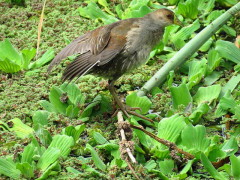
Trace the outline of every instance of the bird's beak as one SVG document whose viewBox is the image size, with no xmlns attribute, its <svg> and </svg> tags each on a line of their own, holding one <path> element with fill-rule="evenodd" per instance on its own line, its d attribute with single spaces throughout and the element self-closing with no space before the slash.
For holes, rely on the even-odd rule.
<svg viewBox="0 0 240 180">
<path fill-rule="evenodd" d="M 176 17 L 178 16 L 174 16 L 174 24 L 181 26 L 183 26 L 182 22 Z"/>
</svg>

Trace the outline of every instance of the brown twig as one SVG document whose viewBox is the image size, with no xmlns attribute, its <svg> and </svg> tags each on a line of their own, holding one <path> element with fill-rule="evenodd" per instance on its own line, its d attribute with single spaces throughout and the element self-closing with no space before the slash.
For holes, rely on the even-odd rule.
<svg viewBox="0 0 240 180">
<path fill-rule="evenodd" d="M 137 116 L 152 123 L 153 123 L 155 122 L 151 119 L 144 116 L 133 111 L 129 111 L 127 110 L 128 113 L 133 115 L 136 116 Z"/>
<path fill-rule="evenodd" d="M 121 140 L 119 144 L 120 146 L 121 157 L 126 161 L 129 168 L 130 169 L 137 180 L 141 180 L 140 179 L 136 173 L 134 169 L 129 161 L 130 159 L 132 163 L 136 164 L 137 162 L 135 158 L 132 153 L 134 146 L 133 148 L 134 143 L 131 141 L 130 140 L 132 137 L 132 130 L 129 123 L 124 121 L 122 112 L 120 110 L 117 115 L 118 119 L 118 127 L 120 132 Z M 126 153 L 129 156 L 125 156 Z"/>
<path fill-rule="evenodd" d="M 120 145 L 122 148 L 120 149 L 124 149 L 125 146 L 126 150 L 126 151 L 120 153 L 123 154 L 126 152 L 127 153 L 129 158 L 132 162 L 133 163 L 137 163 L 137 162 L 132 153 L 130 149 L 132 143 L 131 142 L 127 140 L 124 129 L 123 126 L 124 128 L 124 121 L 123 116 L 121 111 L 119 111 L 117 115 L 118 119 L 118 126 L 120 127 L 120 131 L 121 139 Z"/>
<path fill-rule="evenodd" d="M 195 157 L 191 154 L 187 152 L 184 151 L 176 146 L 177 145 L 169 141 L 162 139 L 158 137 L 152 133 L 147 131 L 143 128 L 139 126 L 131 125 L 131 127 L 136 129 L 140 130 L 154 139 L 162 144 L 163 144 L 168 147 L 169 147 L 170 151 L 172 150 L 176 150 L 177 152 L 182 154 L 185 155 L 186 158 L 189 159 L 194 159 Z"/>
</svg>

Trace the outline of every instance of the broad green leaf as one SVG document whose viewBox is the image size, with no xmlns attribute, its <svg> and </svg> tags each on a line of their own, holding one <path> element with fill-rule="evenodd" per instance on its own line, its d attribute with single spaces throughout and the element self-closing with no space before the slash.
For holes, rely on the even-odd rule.
<svg viewBox="0 0 240 180">
<path fill-rule="evenodd" d="M 48 62 L 53 59 L 55 55 L 54 56 L 54 51 L 53 49 L 49 49 L 41 56 L 43 57 L 41 57 L 35 61 L 33 63 L 29 64 L 28 69 L 38 68 L 41 67 Z"/>
<path fill-rule="evenodd" d="M 234 178 L 234 180 L 240 180 L 240 169 L 239 171 L 240 165 L 240 160 L 239 155 L 237 158 L 235 155 L 231 155 L 230 157 L 231 165 L 231 173 Z"/>
<path fill-rule="evenodd" d="M 16 166 L 17 169 L 20 170 L 24 177 L 29 178 L 35 177 L 34 176 L 34 167 L 29 164 L 28 162 L 23 162 L 25 163 L 17 163 Z"/>
<path fill-rule="evenodd" d="M 65 128 L 64 127 L 63 134 L 70 136 L 72 136 L 74 140 L 75 143 L 79 138 L 81 134 L 84 130 L 86 127 L 86 125 L 84 124 L 80 125 L 79 125 L 75 127 L 71 126 L 69 126 Z"/>
<path fill-rule="evenodd" d="M 2 174 L 8 177 L 15 179 L 19 179 L 20 177 L 21 172 L 16 168 L 16 164 L 14 163 L 12 159 L 6 159 L 0 158 L 0 174 Z"/>
<path fill-rule="evenodd" d="M 210 144 L 210 140 L 206 137 L 206 129 L 205 127 L 201 125 L 193 126 L 190 124 L 184 129 L 183 130 L 181 136 L 182 141 L 181 144 L 182 145 L 184 150 L 191 153 L 196 156 L 200 155 L 199 154 L 199 152 L 205 152 L 207 151 Z M 199 158 L 198 156 L 197 158 Z"/>
<path fill-rule="evenodd" d="M 9 73 L 13 73 L 17 72 L 21 70 L 21 66 L 13 62 L 7 58 L 3 59 L 4 60 L 0 59 L 0 70 L 2 70 L 4 72 Z"/>
<path fill-rule="evenodd" d="M 201 81 L 204 77 L 206 73 L 207 69 L 207 60 L 205 59 L 200 60 L 202 61 L 196 60 L 194 60 L 189 63 L 189 72 L 188 74 L 189 78 L 189 82 L 187 84 L 188 88 L 190 89 Z"/>
<path fill-rule="evenodd" d="M 212 48 L 209 52 L 208 50 L 208 55 L 207 60 L 208 60 L 207 64 L 208 68 L 208 73 L 210 73 L 215 69 L 217 68 L 215 67 L 218 67 L 222 58 L 219 54 L 217 50 L 213 49 Z"/>
<path fill-rule="evenodd" d="M 90 2 L 87 7 L 79 7 L 78 9 L 81 17 L 82 16 L 87 18 L 96 19 L 100 19 L 105 23 L 103 24 L 108 24 L 118 21 L 118 19 L 113 16 L 106 13 L 101 10 L 96 3 L 92 2 Z"/>
<path fill-rule="evenodd" d="M 164 159 L 164 161 L 160 161 L 159 163 L 160 171 L 165 175 L 169 175 L 173 174 L 174 165 L 174 161 L 170 159 Z"/>
<path fill-rule="evenodd" d="M 228 41 L 218 40 L 216 43 L 216 48 L 215 48 L 221 56 L 222 57 L 235 63 L 238 64 L 240 63 L 240 49 L 238 48 L 232 43 Z"/>
<path fill-rule="evenodd" d="M 13 123 L 13 125 L 10 129 L 9 127 L 10 131 L 14 131 L 19 138 L 25 138 L 29 136 L 31 133 L 32 135 L 34 131 L 33 128 L 32 128 L 25 124 L 19 119 L 17 118 L 15 118 L 9 121 L 9 122 Z"/>
<path fill-rule="evenodd" d="M 183 17 L 187 18 L 196 19 L 198 14 L 198 2 L 197 4 L 196 0 L 189 0 L 183 3 L 181 1 L 178 5 L 178 8 L 177 13 L 183 15 Z"/>
<path fill-rule="evenodd" d="M 21 54 L 12 46 L 11 42 L 7 39 L 4 39 L 6 40 L 0 42 L 0 64 L 1 62 L 2 61 L 6 59 L 6 58 L 13 63 L 20 66 L 21 67 L 23 63 L 23 58 Z"/>
<path fill-rule="evenodd" d="M 102 160 L 100 158 L 98 154 L 95 150 L 90 144 L 86 144 L 86 148 L 89 152 L 90 150 L 91 155 L 95 165 L 96 165 L 96 167 L 104 171 L 105 169 L 106 171 L 106 166 Z"/>
<path fill-rule="evenodd" d="M 138 94 L 135 92 L 133 93 L 132 93 L 126 97 L 126 104 L 129 106 L 135 108 L 133 107 L 137 107 L 141 108 L 141 112 L 142 114 L 146 114 L 149 110 L 152 104 L 150 100 L 145 96 L 141 97 L 136 95 Z M 138 109 L 137 111 L 139 111 Z"/>
<path fill-rule="evenodd" d="M 213 39 L 211 38 L 207 40 L 199 49 L 201 52 L 205 52 L 208 51 L 211 46 L 213 42 Z"/>
<path fill-rule="evenodd" d="M 222 76 L 222 72 L 214 71 L 213 72 L 204 78 L 204 84 L 202 85 L 209 86 L 213 84 Z"/>
<path fill-rule="evenodd" d="M 97 143 L 102 144 L 108 143 L 107 139 L 106 139 L 98 132 L 94 132 L 93 135 L 93 137 Z"/>
<path fill-rule="evenodd" d="M 77 86 L 76 84 L 72 83 L 66 84 L 68 83 L 63 83 L 65 84 L 62 84 L 60 88 L 65 92 L 67 92 L 67 95 L 72 104 L 75 104 L 73 105 L 78 106 L 80 104 L 84 104 L 86 99 L 86 97 L 82 94 L 80 90 Z"/>
<path fill-rule="evenodd" d="M 30 164 L 31 166 L 33 161 L 33 157 L 36 153 L 35 150 L 35 146 L 32 144 L 28 144 L 30 145 L 27 145 L 24 149 L 23 153 L 21 154 L 22 158 L 21 159 L 21 163 L 25 163 L 25 162 Z"/>
<path fill-rule="evenodd" d="M 228 156 L 232 155 L 238 151 L 238 144 L 235 136 L 232 136 L 229 140 L 225 141 L 221 149 L 223 151 L 228 155 L 226 156 Z"/>
<path fill-rule="evenodd" d="M 200 87 L 197 92 L 193 98 L 194 101 L 199 105 L 203 103 L 207 103 L 209 104 L 215 99 L 217 99 L 220 94 L 221 90 L 221 86 L 219 85 L 211 85 L 213 86 L 204 87 Z"/>
<path fill-rule="evenodd" d="M 71 118 L 75 118 L 78 117 L 78 116 L 80 109 L 77 107 L 73 105 L 69 105 L 66 109 L 66 111 L 65 115 Z"/>
<path fill-rule="evenodd" d="M 81 115 L 81 118 L 88 117 L 92 114 L 93 108 L 100 104 L 102 100 L 102 99 L 101 95 L 99 95 L 95 97 L 91 104 L 90 104 L 86 107 Z"/>
<path fill-rule="evenodd" d="M 49 113 L 48 111 L 38 110 L 40 111 L 36 111 L 33 116 L 33 118 L 32 116 L 33 124 L 39 123 L 39 124 L 43 125 L 43 126 L 48 124 L 48 119 Z"/>
<path fill-rule="evenodd" d="M 237 105 L 237 102 L 236 102 L 231 94 L 230 90 L 222 97 L 221 97 L 220 101 L 217 107 L 217 110 L 215 112 L 216 117 L 219 117 L 225 114 L 229 111 L 233 113 L 234 113 L 234 109 Z"/>
<path fill-rule="evenodd" d="M 34 48 L 30 49 L 32 50 L 26 49 L 25 49 L 21 51 L 24 61 L 22 66 L 26 71 L 28 69 L 28 65 L 29 65 L 31 60 L 35 57 L 36 53 L 36 49 Z"/>
<path fill-rule="evenodd" d="M 186 126 L 186 121 L 185 123 L 186 118 L 177 114 L 168 118 L 165 118 L 160 121 L 158 125 L 158 133 L 157 135 L 158 137 L 169 141 L 175 143 L 178 138 L 180 135 L 182 131 Z M 166 149 L 166 146 L 161 144 L 159 145 L 160 149 Z"/>
<path fill-rule="evenodd" d="M 74 144 L 74 140 L 73 137 L 65 135 L 55 135 L 53 138 L 53 139 L 49 147 L 47 148 L 58 148 L 60 151 L 60 155 L 65 158 L 67 157 L 71 150 L 71 148 Z"/>
<path fill-rule="evenodd" d="M 227 180 L 227 178 L 226 178 L 219 173 L 213 166 L 206 156 L 205 155 L 204 153 L 201 153 L 201 160 L 205 168 L 210 174 L 214 179 L 219 180 Z"/>
<path fill-rule="evenodd" d="M 45 100 L 41 100 L 40 103 L 40 104 L 43 108 L 49 112 L 56 112 L 57 114 L 58 111 L 55 107 L 54 105 L 49 102 Z"/>
<path fill-rule="evenodd" d="M 151 160 L 147 162 L 146 163 L 144 166 L 148 171 L 150 171 L 155 168 L 156 168 L 157 164 L 154 160 Z"/>
<path fill-rule="evenodd" d="M 40 141 L 45 147 L 49 146 L 49 144 L 50 144 L 52 140 L 52 136 L 51 135 L 45 127 L 44 129 L 44 126 L 39 123 L 35 123 L 34 126 L 35 133 L 37 137 L 38 137 Z"/>
<path fill-rule="evenodd" d="M 200 120 L 200 119 L 202 116 L 203 115 L 207 113 L 208 113 L 208 112 L 210 109 L 209 105 L 204 103 L 202 104 L 200 104 L 194 112 L 193 110 L 193 113 L 189 116 L 189 120 L 190 118 L 193 122 L 193 124 L 197 124 Z"/>
<path fill-rule="evenodd" d="M 49 147 L 43 154 L 40 158 L 37 164 L 37 168 L 42 170 L 43 171 L 44 171 L 51 165 L 55 162 L 56 162 L 59 157 L 61 156 L 61 152 L 59 148 L 51 147 Z"/>
<path fill-rule="evenodd" d="M 49 99 L 51 103 L 54 107 L 59 113 L 64 114 L 66 113 L 66 109 L 68 106 L 68 104 L 66 103 L 61 102 L 61 97 L 63 93 L 59 88 L 53 86 L 50 91 Z"/>
<path fill-rule="evenodd" d="M 178 49 L 179 47 L 179 49 L 184 46 L 185 42 L 185 40 L 189 39 L 195 31 L 199 29 L 200 27 L 200 25 L 199 20 L 197 20 L 192 23 L 192 24 L 182 28 L 176 33 L 172 34 L 174 35 L 171 34 L 171 40 Z"/>
<path fill-rule="evenodd" d="M 225 95 L 228 91 L 232 92 L 240 83 L 240 74 L 239 74 L 235 76 L 232 76 L 230 80 L 226 83 L 222 89 L 220 96 L 221 97 Z"/>
<path fill-rule="evenodd" d="M 179 104 L 180 105 L 184 105 L 186 107 L 190 104 L 188 103 L 192 103 L 192 98 L 188 88 L 185 83 L 183 83 L 177 87 L 171 87 L 170 89 L 173 103 L 174 109 L 178 109 Z"/>
</svg>

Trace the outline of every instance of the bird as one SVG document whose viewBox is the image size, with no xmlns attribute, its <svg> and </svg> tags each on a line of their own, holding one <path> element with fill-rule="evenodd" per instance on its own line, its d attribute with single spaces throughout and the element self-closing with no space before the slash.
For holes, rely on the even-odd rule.
<svg viewBox="0 0 240 180">
<path fill-rule="evenodd" d="M 163 36 L 165 27 L 172 24 L 179 24 L 180 22 L 172 10 L 166 8 L 162 8 L 149 13 L 142 17 L 138 18 L 131 18 L 122 20 L 103 26 L 97 28 L 82 35 L 74 40 L 57 54 L 48 67 L 48 72 L 50 73 L 54 66 L 58 65 L 65 58 L 72 55 L 76 55 L 76 58 L 64 70 L 62 78 L 63 81 L 71 81 L 76 77 L 78 78 L 87 74 L 93 74 L 108 79 L 109 83 L 108 88 L 118 106 L 123 112 L 123 113 L 129 117 L 128 113 L 129 111 L 127 107 L 119 99 L 115 89 L 114 84 L 118 78 L 143 64 L 147 61 L 151 51 L 159 42 Z"/>
</svg>

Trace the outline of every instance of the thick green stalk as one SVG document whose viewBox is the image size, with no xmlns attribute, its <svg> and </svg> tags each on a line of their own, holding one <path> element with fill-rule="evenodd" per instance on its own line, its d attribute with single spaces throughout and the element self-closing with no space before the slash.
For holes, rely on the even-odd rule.
<svg viewBox="0 0 240 180">
<path fill-rule="evenodd" d="M 240 10 L 240 3 L 237 3 L 236 5 L 231 8 L 211 23 L 199 33 L 191 40 L 179 51 L 154 75 L 151 79 L 147 81 L 143 87 L 139 90 L 137 94 L 140 96 L 144 95 L 148 92 L 154 87 L 158 86 L 165 81 L 166 78 L 170 71 L 173 70 L 178 67 L 182 64 L 198 50 L 205 42 L 231 18 L 234 14 Z"/>
</svg>

